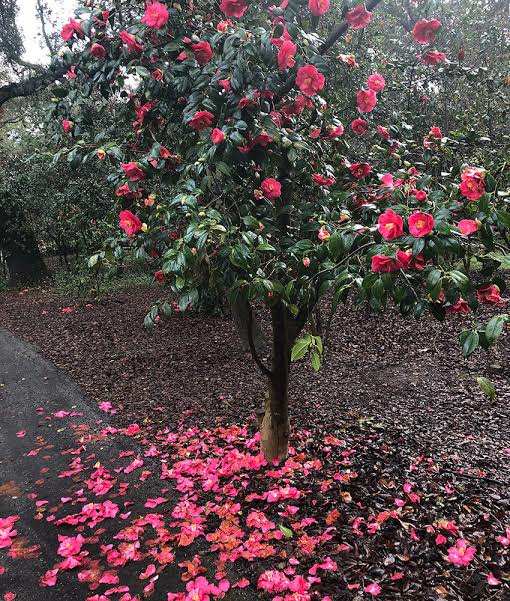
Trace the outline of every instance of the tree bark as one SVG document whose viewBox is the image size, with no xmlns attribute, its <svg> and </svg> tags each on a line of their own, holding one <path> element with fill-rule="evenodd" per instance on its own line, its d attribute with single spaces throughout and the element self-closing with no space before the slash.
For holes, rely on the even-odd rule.
<svg viewBox="0 0 510 601">
<path fill-rule="evenodd" d="M 290 356 L 288 334 L 287 312 L 283 303 L 279 300 L 271 309 L 273 332 L 273 353 L 271 374 L 268 378 L 269 382 L 269 391 L 265 406 L 265 412 L 260 426 L 261 438 L 261 449 L 268 462 L 283 460 L 287 455 L 290 430 L 288 407 L 288 391 Z"/>
<path fill-rule="evenodd" d="M 240 296 L 238 296 L 235 301 L 231 303 L 231 309 L 232 317 L 240 338 L 242 347 L 246 353 L 250 350 L 249 338 L 250 310 L 250 306 L 248 301 Z M 255 349 L 258 354 L 262 354 L 267 349 L 268 344 L 266 339 L 257 320 L 252 319 L 252 333 Z"/>
</svg>

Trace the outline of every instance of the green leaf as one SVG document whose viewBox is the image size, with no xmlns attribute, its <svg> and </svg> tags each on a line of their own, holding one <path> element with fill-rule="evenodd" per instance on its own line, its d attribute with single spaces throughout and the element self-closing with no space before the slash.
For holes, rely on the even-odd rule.
<svg viewBox="0 0 510 601">
<path fill-rule="evenodd" d="M 497 394 L 496 390 L 492 382 L 485 377 L 479 376 L 476 380 L 480 388 L 486 397 L 487 397 L 491 400 L 494 400 L 496 398 Z"/>
<path fill-rule="evenodd" d="M 257 250 L 262 251 L 272 251 L 273 253 L 277 249 L 265 241 L 257 246 Z"/>
<path fill-rule="evenodd" d="M 304 357 L 312 341 L 310 334 L 304 337 L 297 340 L 293 346 L 291 353 L 291 361 L 293 362 L 298 360 Z"/>
<path fill-rule="evenodd" d="M 461 290 L 465 290 L 469 284 L 469 280 L 465 274 L 457 270 L 452 270 L 448 274 L 457 287 Z"/>
<path fill-rule="evenodd" d="M 282 525 L 279 525 L 279 527 L 280 531 L 284 534 L 285 538 L 289 538 L 287 539 L 293 538 L 293 531 L 289 528 Z"/>
<path fill-rule="evenodd" d="M 486 326 L 485 331 L 485 335 L 489 343 L 491 344 L 496 341 L 501 334 L 503 330 L 504 324 L 508 321 L 508 317 L 507 313 L 502 315 L 497 315 L 490 319 Z"/>
<path fill-rule="evenodd" d="M 312 367 L 316 372 L 320 370 L 321 364 L 321 358 L 319 354 L 320 353 L 315 350 L 314 349 L 311 353 L 311 361 Z"/>
<path fill-rule="evenodd" d="M 473 331 L 468 332 L 463 342 L 462 346 L 462 350 L 464 357 L 468 357 L 475 351 L 479 344 L 479 333 L 475 330 L 471 330 Z"/>
</svg>

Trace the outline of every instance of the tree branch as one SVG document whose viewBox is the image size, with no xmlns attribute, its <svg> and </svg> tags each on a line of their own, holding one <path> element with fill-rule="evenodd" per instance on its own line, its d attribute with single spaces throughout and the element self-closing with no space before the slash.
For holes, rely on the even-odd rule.
<svg viewBox="0 0 510 601">
<path fill-rule="evenodd" d="M 15 82 L 0 86 L 0 107 L 11 99 L 19 97 L 25 97 L 33 95 L 52 84 L 63 76 L 67 72 L 68 67 L 62 64 L 58 64 L 57 66 L 49 68 L 38 75 L 30 77 L 19 82 Z"/>
</svg>

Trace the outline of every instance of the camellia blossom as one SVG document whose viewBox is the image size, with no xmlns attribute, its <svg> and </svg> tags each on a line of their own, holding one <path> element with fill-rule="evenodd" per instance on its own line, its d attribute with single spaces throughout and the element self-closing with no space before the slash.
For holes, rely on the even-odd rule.
<svg viewBox="0 0 510 601">
<path fill-rule="evenodd" d="M 375 107 L 377 103 L 377 97 L 376 92 L 372 89 L 361 89 L 356 94 L 356 101 L 358 110 L 363 113 L 367 113 L 372 111 Z"/>
<path fill-rule="evenodd" d="M 469 545 L 468 541 L 458 538 L 454 546 L 453 546 L 448 549 L 448 554 L 447 561 L 457 566 L 461 567 L 465 567 L 471 562 L 474 557 L 476 553 L 476 547 Z"/>
<path fill-rule="evenodd" d="M 195 58 L 201 67 L 202 66 L 206 65 L 211 59 L 213 55 L 213 51 L 208 41 L 201 41 L 190 46 L 192 50 Z"/>
<path fill-rule="evenodd" d="M 222 130 L 218 128 L 214 128 L 211 133 L 210 137 L 212 142 L 217 145 L 218 144 L 222 143 L 225 139 L 225 134 Z"/>
<path fill-rule="evenodd" d="M 485 192 L 485 172 L 481 169 L 474 167 L 468 167 L 461 173 L 461 183 L 459 189 L 463 196 L 472 201 L 478 200 Z"/>
<path fill-rule="evenodd" d="M 381 586 L 377 583 L 373 582 L 366 586 L 365 585 L 364 591 L 372 596 L 378 596 L 381 592 Z"/>
<path fill-rule="evenodd" d="M 62 127 L 65 133 L 69 133 L 73 128 L 73 122 L 67 119 L 64 119 L 62 122 Z"/>
<path fill-rule="evenodd" d="M 421 60 L 424 64 L 431 65 L 436 65 L 442 63 L 446 61 L 446 54 L 442 52 L 435 50 L 429 50 L 422 55 Z"/>
<path fill-rule="evenodd" d="M 126 235 L 130 237 L 140 231 L 142 227 L 142 223 L 140 219 L 129 210 L 124 210 L 119 213 L 119 227 L 124 231 Z"/>
<path fill-rule="evenodd" d="M 372 18 L 372 12 L 366 10 L 365 4 L 360 4 L 347 12 L 346 19 L 347 22 L 352 29 L 358 30 L 363 28 L 369 24 Z"/>
<path fill-rule="evenodd" d="M 434 227 L 434 220 L 433 216 L 427 213 L 419 212 L 415 212 L 409 217 L 408 221 L 409 231 L 412 236 L 418 238 L 424 237 L 431 233 Z"/>
<path fill-rule="evenodd" d="M 248 6 L 245 0 L 222 0 L 220 5 L 220 9 L 226 16 L 230 17 L 241 18 L 245 13 L 248 8 Z"/>
<path fill-rule="evenodd" d="M 349 167 L 351 174 L 357 179 L 362 179 L 371 173 L 372 167 L 367 163 L 352 163 Z"/>
<path fill-rule="evenodd" d="M 260 575 L 257 583 L 257 587 L 271 593 L 279 593 L 289 589 L 289 581 L 284 573 L 277 570 L 267 570 Z"/>
<path fill-rule="evenodd" d="M 468 219 L 464 219 L 458 222 L 457 226 L 462 235 L 467 236 L 471 235 L 477 231 L 479 227 L 479 223 L 475 220 Z"/>
<path fill-rule="evenodd" d="M 359 135 L 363 135 L 368 129 L 368 122 L 365 120 L 361 118 L 357 118 L 352 121 L 350 125 L 351 129 L 355 134 Z"/>
<path fill-rule="evenodd" d="M 429 20 L 423 19 L 417 22 L 413 27 L 412 34 L 416 42 L 420 44 L 424 45 L 432 43 L 435 39 L 435 35 L 437 31 L 441 26 L 441 22 L 436 19 Z"/>
<path fill-rule="evenodd" d="M 201 131 L 204 129 L 211 127 L 214 122 L 215 117 L 211 112 L 207 111 L 197 111 L 192 118 L 188 123 L 189 126 L 196 131 Z"/>
<path fill-rule="evenodd" d="M 437 126 L 432 126 L 430 130 L 428 135 L 436 139 L 442 139 L 442 133 L 441 129 Z"/>
<path fill-rule="evenodd" d="M 392 240 L 399 237 L 403 234 L 403 220 L 401 216 L 396 213 L 391 209 L 385 209 L 387 210 L 378 217 L 378 231 L 385 240 Z"/>
<path fill-rule="evenodd" d="M 504 306 L 508 301 L 500 296 L 500 288 L 495 284 L 488 284 L 481 287 L 477 291 L 477 299 L 481 302 L 495 305 L 500 306 Z"/>
<path fill-rule="evenodd" d="M 325 84 L 325 79 L 323 74 L 319 72 L 315 66 L 308 64 L 298 69 L 296 80 L 296 84 L 300 90 L 304 95 L 309 97 L 313 96 L 323 89 Z"/>
<path fill-rule="evenodd" d="M 142 19 L 142 23 L 152 28 L 156 29 L 160 29 L 165 26 L 169 19 L 169 14 L 168 10 L 165 5 L 161 3 L 156 0 L 151 3 L 147 5 L 144 15 Z"/>
<path fill-rule="evenodd" d="M 133 182 L 139 181 L 145 179 L 146 175 L 144 171 L 139 167 L 138 163 L 134 162 L 130 162 L 128 163 L 121 163 L 121 167 L 125 174 L 128 179 Z"/>
<path fill-rule="evenodd" d="M 281 185 L 279 181 L 274 178 L 265 178 L 261 184 L 261 188 L 264 195 L 268 200 L 273 200 L 281 196 Z"/>
<path fill-rule="evenodd" d="M 328 187 L 334 184 L 336 180 L 335 179 L 334 177 L 322 176 L 324 175 L 317 173 L 312 174 L 312 176 L 313 182 L 319 185 Z"/>
<path fill-rule="evenodd" d="M 380 74 L 376 72 L 370 75 L 367 79 L 367 84 L 368 88 L 376 92 L 382 91 L 385 87 L 386 83 L 384 77 Z"/>
<path fill-rule="evenodd" d="M 283 71 L 288 68 L 292 68 L 295 64 L 295 55 L 297 50 L 297 46 L 290 40 L 285 40 L 281 46 L 278 52 L 277 58 L 278 62 L 279 70 Z"/>
<path fill-rule="evenodd" d="M 68 23 L 63 26 L 61 32 L 61 37 L 66 41 L 71 40 L 75 33 L 79 37 L 83 37 L 84 33 L 83 29 L 80 23 L 74 19 L 70 19 Z"/>
<path fill-rule="evenodd" d="M 371 262 L 371 268 L 372 272 L 377 273 L 390 273 L 396 271 L 398 271 L 400 267 L 397 261 L 394 259 L 385 255 L 377 254 L 372 257 Z"/>
<path fill-rule="evenodd" d="M 131 34 L 126 31 L 120 31 L 119 35 L 124 45 L 126 45 L 131 52 L 141 53 L 143 50 L 143 46 L 136 40 L 135 36 Z"/>
<path fill-rule="evenodd" d="M 329 239 L 331 235 L 326 226 L 322 226 L 319 230 L 318 235 L 318 239 L 321 241 L 326 241 Z"/>
<path fill-rule="evenodd" d="M 105 57 L 107 53 L 105 48 L 100 44 L 97 43 L 93 43 L 90 49 L 90 54 L 96 58 L 101 59 Z"/>
<path fill-rule="evenodd" d="M 325 14 L 329 10 L 330 6 L 330 0 L 309 0 L 308 5 L 310 12 L 315 16 L 321 16 Z"/>
</svg>

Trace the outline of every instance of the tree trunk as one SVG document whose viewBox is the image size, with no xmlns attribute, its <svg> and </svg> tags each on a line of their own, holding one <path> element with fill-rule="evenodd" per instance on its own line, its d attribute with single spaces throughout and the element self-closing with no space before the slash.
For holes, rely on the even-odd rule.
<svg viewBox="0 0 510 601">
<path fill-rule="evenodd" d="M 248 330 L 249 324 L 249 317 L 250 307 L 248 301 L 240 296 L 238 296 L 235 301 L 231 303 L 231 311 L 233 320 L 240 338 L 242 347 L 245 352 L 250 351 Z M 256 352 L 261 355 L 268 347 L 267 341 L 261 329 L 258 321 L 254 319 L 252 327 L 253 335 L 253 340 Z"/>
<path fill-rule="evenodd" d="M 290 430 L 288 407 L 289 362 L 290 358 L 288 336 L 288 326 L 286 309 L 282 302 L 278 301 L 271 309 L 273 332 L 273 349 L 272 372 L 269 378 L 269 393 L 266 400 L 265 411 L 260 427 L 261 437 L 261 450 L 268 461 L 281 460 L 287 456 Z"/>
</svg>

